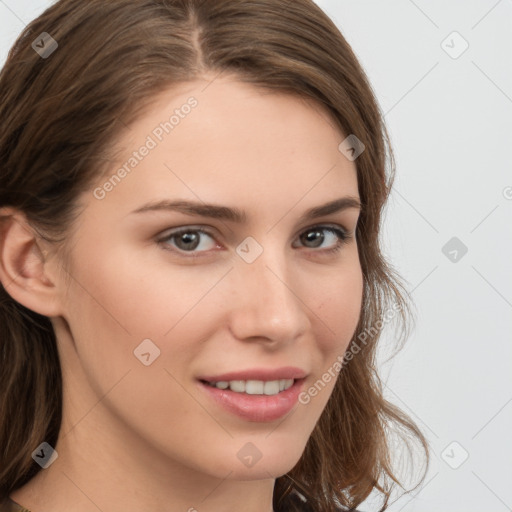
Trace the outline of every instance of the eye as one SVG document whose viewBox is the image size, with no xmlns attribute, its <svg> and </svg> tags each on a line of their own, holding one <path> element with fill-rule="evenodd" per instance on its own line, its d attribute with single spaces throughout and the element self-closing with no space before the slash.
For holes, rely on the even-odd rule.
<svg viewBox="0 0 512 512">
<path fill-rule="evenodd" d="M 335 237 L 334 245 L 329 248 L 325 248 L 320 252 L 329 253 L 336 252 L 340 250 L 344 244 L 348 243 L 351 236 L 346 230 L 335 226 L 315 226 L 310 228 L 301 234 L 299 238 L 305 243 L 313 242 L 313 248 L 316 248 L 324 242 L 326 238 L 323 232 L 328 232 L 334 239 Z"/>
<path fill-rule="evenodd" d="M 201 239 L 203 235 L 214 240 L 214 235 L 202 228 L 186 227 L 169 232 L 163 237 L 159 238 L 157 241 L 164 249 L 183 254 L 186 257 L 200 257 L 204 253 L 209 252 L 207 248 L 197 251 L 196 249 L 201 246 Z M 328 239 L 324 233 L 329 233 L 335 242 L 331 246 L 315 252 L 328 253 L 338 252 L 351 238 L 351 234 L 343 228 L 336 226 L 314 226 L 306 230 L 299 236 L 299 240 L 305 244 L 312 244 L 306 247 L 317 249 Z M 220 246 L 214 242 L 212 245 L 218 247 Z M 174 241 L 174 244 L 168 243 Z"/>
<path fill-rule="evenodd" d="M 213 239 L 213 235 L 201 228 L 196 228 L 188 227 L 186 228 L 182 228 L 175 231 L 171 232 L 164 237 L 158 240 L 158 243 L 163 244 L 166 249 L 173 251 L 177 251 L 187 252 L 194 251 L 199 247 L 201 235 L 205 235 Z M 177 247 L 168 246 L 167 242 L 175 239 Z M 199 252 L 205 252 L 204 250 Z"/>
</svg>

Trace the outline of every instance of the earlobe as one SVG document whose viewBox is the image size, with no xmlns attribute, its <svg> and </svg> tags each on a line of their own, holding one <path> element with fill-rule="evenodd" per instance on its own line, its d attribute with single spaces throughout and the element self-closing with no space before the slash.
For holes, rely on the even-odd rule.
<svg viewBox="0 0 512 512">
<path fill-rule="evenodd" d="M 0 280 L 9 295 L 15 300 L 27 308 L 42 315 L 50 317 L 59 315 L 57 287 L 48 273 L 48 269 L 46 253 L 36 232 L 29 224 L 23 214 L 15 210 L 0 209 Z"/>
</svg>

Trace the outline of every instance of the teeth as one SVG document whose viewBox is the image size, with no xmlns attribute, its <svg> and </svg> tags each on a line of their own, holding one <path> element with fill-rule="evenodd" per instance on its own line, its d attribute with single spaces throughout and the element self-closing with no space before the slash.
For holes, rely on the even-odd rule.
<svg viewBox="0 0 512 512">
<path fill-rule="evenodd" d="M 266 395 L 270 396 L 278 394 L 280 392 L 290 388 L 294 384 L 294 379 L 280 379 L 282 380 L 266 381 L 251 380 L 245 381 L 241 380 L 210 382 L 209 385 L 223 390 L 228 388 L 232 391 L 240 393 L 244 393 L 252 395 Z"/>
<path fill-rule="evenodd" d="M 279 381 L 269 381 L 264 383 L 263 390 L 263 394 L 268 395 L 274 395 L 278 394 L 280 390 L 279 385 Z"/>
<path fill-rule="evenodd" d="M 229 382 L 229 386 L 232 391 L 239 392 L 245 392 L 245 381 L 237 380 Z"/>
<path fill-rule="evenodd" d="M 250 380 L 245 382 L 245 392 L 252 395 L 259 394 L 259 395 L 264 394 L 265 383 L 262 381 Z"/>
</svg>

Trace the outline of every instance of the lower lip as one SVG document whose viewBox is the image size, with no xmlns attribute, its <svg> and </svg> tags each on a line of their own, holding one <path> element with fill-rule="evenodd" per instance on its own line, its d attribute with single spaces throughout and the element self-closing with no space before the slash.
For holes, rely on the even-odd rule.
<svg viewBox="0 0 512 512">
<path fill-rule="evenodd" d="M 277 420 L 289 413 L 297 402 L 302 386 L 304 379 L 299 379 L 289 388 L 280 392 L 276 395 L 253 395 L 234 392 L 229 389 L 223 390 L 209 385 L 199 381 L 199 386 L 218 404 L 228 411 L 236 415 L 245 420 L 256 422 L 269 422 Z"/>
</svg>

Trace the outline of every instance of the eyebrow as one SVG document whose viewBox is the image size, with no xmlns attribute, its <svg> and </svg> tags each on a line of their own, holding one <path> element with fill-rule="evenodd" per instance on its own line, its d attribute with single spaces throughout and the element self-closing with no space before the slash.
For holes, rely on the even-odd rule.
<svg viewBox="0 0 512 512">
<path fill-rule="evenodd" d="M 235 207 L 230 207 L 213 204 L 184 200 L 162 200 L 155 202 L 150 202 L 131 212 L 131 214 L 143 213 L 157 211 L 170 211 L 228 221 L 241 224 L 248 222 L 246 212 Z M 345 196 L 319 206 L 313 207 L 305 211 L 299 220 L 302 222 L 342 211 L 349 209 L 362 209 L 362 204 L 358 198 L 351 196 Z"/>
</svg>

